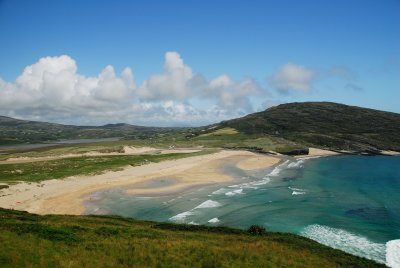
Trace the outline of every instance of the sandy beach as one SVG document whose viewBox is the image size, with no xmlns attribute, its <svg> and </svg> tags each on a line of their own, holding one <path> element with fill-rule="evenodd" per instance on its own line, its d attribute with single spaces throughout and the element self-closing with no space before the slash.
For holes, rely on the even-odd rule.
<svg viewBox="0 0 400 268">
<path fill-rule="evenodd" d="M 384 155 L 391 156 L 400 156 L 400 152 L 387 150 L 385 150 L 383 151 L 380 152 Z"/>
<path fill-rule="evenodd" d="M 90 193 L 100 190 L 116 187 L 127 187 L 127 193 L 141 195 L 162 195 L 185 191 L 197 186 L 229 182 L 235 178 L 225 173 L 222 168 L 225 163 L 232 164 L 243 170 L 250 170 L 270 167 L 277 164 L 281 159 L 275 156 L 261 155 L 246 151 L 240 151 L 222 150 L 222 151 L 206 155 L 196 156 L 133 167 L 129 166 L 120 171 L 109 172 L 93 176 L 75 176 L 60 180 L 49 180 L 38 183 L 20 183 L 5 189 L 0 190 L 0 207 L 26 211 L 39 214 L 68 214 L 79 215 L 85 212 L 83 202 L 89 198 Z M 138 184 L 169 177 L 173 177 L 176 181 L 170 186 L 152 188 L 134 187 Z"/>
<path fill-rule="evenodd" d="M 295 158 L 302 158 L 319 157 L 323 157 L 328 156 L 339 155 L 340 153 L 328 150 L 321 149 L 315 148 L 310 147 L 309 150 L 309 154 L 307 155 L 303 155 L 295 156 Z"/>
</svg>

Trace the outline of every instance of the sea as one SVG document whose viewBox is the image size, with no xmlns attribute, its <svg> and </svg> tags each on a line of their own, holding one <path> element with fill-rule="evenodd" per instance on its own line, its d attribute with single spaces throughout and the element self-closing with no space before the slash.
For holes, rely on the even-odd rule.
<svg viewBox="0 0 400 268">
<path fill-rule="evenodd" d="M 333 156 L 328 157 L 301 159 L 288 159 L 274 167 L 260 170 L 245 172 L 228 163 L 224 168 L 225 172 L 237 178 L 235 183 L 206 186 L 192 190 L 180 195 L 164 196 L 133 196 L 126 193 L 126 188 L 115 188 L 93 193 L 86 204 L 87 214 L 112 214 L 148 220 L 216 226 L 227 226 L 245 229 L 254 224 L 262 225 L 270 231 L 294 233 L 309 238 L 326 245 L 359 256 L 374 260 L 392 267 L 400 267 L 400 156 Z M 148 183 L 147 187 L 164 187 L 175 183 L 174 178 L 161 178 Z"/>
</svg>

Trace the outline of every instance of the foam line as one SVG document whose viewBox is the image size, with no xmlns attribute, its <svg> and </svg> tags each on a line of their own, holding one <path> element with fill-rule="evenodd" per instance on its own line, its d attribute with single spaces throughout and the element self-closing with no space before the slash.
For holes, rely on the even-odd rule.
<svg viewBox="0 0 400 268">
<path fill-rule="evenodd" d="M 202 203 L 194 208 L 188 211 L 180 213 L 170 218 L 169 219 L 169 220 L 181 223 L 185 222 L 186 218 L 190 216 L 195 215 L 199 213 L 197 210 L 200 209 L 213 208 L 221 206 L 222 205 L 218 202 L 211 200 L 207 200 Z"/>
<path fill-rule="evenodd" d="M 385 263 L 386 245 L 384 244 L 376 243 L 371 241 L 365 237 L 354 234 L 341 229 L 315 224 L 307 226 L 300 234 L 304 236 L 314 240 L 322 244 L 329 246 L 333 248 L 339 249 L 357 256 L 363 257 L 374 260 L 381 263 Z M 392 255 L 389 256 L 392 258 Z"/>
<path fill-rule="evenodd" d="M 396 239 L 398 240 L 392 240 L 386 243 L 386 265 L 392 268 L 400 268 L 400 239 Z"/>
<path fill-rule="evenodd" d="M 209 220 L 208 223 L 217 223 L 221 221 L 217 218 L 213 218 Z"/>
<path fill-rule="evenodd" d="M 239 189 L 237 190 L 236 190 L 225 193 L 225 195 L 229 196 L 233 196 L 239 194 L 243 194 L 243 189 Z"/>
<path fill-rule="evenodd" d="M 218 202 L 212 200 L 208 200 L 204 202 L 194 208 L 193 210 L 198 209 L 208 208 L 212 208 L 221 206 L 222 205 Z"/>
</svg>

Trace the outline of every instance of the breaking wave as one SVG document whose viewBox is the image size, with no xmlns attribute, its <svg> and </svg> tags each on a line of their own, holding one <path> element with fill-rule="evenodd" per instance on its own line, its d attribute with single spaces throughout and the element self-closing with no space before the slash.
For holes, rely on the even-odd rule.
<svg viewBox="0 0 400 268">
<path fill-rule="evenodd" d="M 307 226 L 300 234 L 301 235 L 333 248 L 342 250 L 351 254 L 370 259 L 374 260 L 381 263 L 385 263 L 386 248 L 385 244 L 376 243 L 369 240 L 365 237 L 356 235 L 341 229 L 340 229 L 316 224 Z"/>
<path fill-rule="evenodd" d="M 192 210 L 198 209 L 207 208 L 212 208 L 221 206 L 222 205 L 218 202 L 212 200 L 208 200 L 204 202 L 199 205 Z"/>
<path fill-rule="evenodd" d="M 225 195 L 230 196 L 238 195 L 239 194 L 243 194 L 243 189 L 239 189 L 237 190 L 236 190 L 225 193 Z"/>
<path fill-rule="evenodd" d="M 290 161 L 288 160 L 285 161 L 281 164 L 275 167 L 268 175 L 269 176 L 278 176 L 279 174 Z"/>
<path fill-rule="evenodd" d="M 400 268 L 400 239 L 396 239 L 398 240 L 392 240 L 386 243 L 386 265 L 393 268 Z"/>
<path fill-rule="evenodd" d="M 193 211 L 191 210 L 189 211 L 183 212 L 176 215 L 170 218 L 169 219 L 169 220 L 177 222 L 184 222 L 184 220 L 189 216 L 197 214 Z"/>
<path fill-rule="evenodd" d="M 217 218 L 213 218 L 209 220 L 208 223 L 217 223 L 221 221 Z"/>
<path fill-rule="evenodd" d="M 306 190 L 298 188 L 290 187 L 291 186 L 287 187 L 291 190 L 292 190 L 292 195 L 301 195 L 306 194 Z"/>
<path fill-rule="evenodd" d="M 218 202 L 211 200 L 207 200 L 202 203 L 194 208 L 188 211 L 180 213 L 170 218 L 169 219 L 169 220 L 180 223 L 184 223 L 187 217 L 195 215 L 199 213 L 197 210 L 200 209 L 213 208 L 221 206 L 222 205 Z M 191 222 L 188 224 L 192 224 Z"/>
<path fill-rule="evenodd" d="M 289 163 L 287 167 L 290 168 L 301 168 L 303 163 L 304 163 L 304 159 L 300 159 L 302 160 L 297 160 L 299 161 Z"/>
</svg>

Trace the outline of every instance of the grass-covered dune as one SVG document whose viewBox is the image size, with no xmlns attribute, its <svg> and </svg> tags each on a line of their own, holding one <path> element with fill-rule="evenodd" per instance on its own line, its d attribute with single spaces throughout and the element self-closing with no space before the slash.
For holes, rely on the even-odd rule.
<svg viewBox="0 0 400 268">
<path fill-rule="evenodd" d="M 166 154 L 144 155 L 101 156 L 85 156 L 69 158 L 44 161 L 37 161 L 23 163 L 5 164 L 0 164 L 0 183 L 33 182 L 38 182 L 53 179 L 61 179 L 72 176 L 81 175 L 91 175 L 100 174 L 107 171 L 115 171 L 120 170 L 127 166 L 139 166 L 145 164 L 161 162 L 162 161 L 173 160 L 215 152 L 212 150 L 205 150 L 200 152 L 190 153 L 178 153 Z"/>
<path fill-rule="evenodd" d="M 290 234 L 272 233 L 255 234 L 251 232 L 223 227 L 216 227 L 181 225 L 141 221 L 111 216 L 63 216 L 55 215 L 41 216 L 12 210 L 0 209 L 0 267 L 385 267 L 372 261 L 354 256 L 319 244 L 311 240 Z"/>
</svg>

